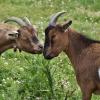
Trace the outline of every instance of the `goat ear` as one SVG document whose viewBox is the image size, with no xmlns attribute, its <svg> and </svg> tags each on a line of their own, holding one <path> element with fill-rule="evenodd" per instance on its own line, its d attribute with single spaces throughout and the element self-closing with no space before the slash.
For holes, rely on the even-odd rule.
<svg viewBox="0 0 100 100">
<path fill-rule="evenodd" d="M 11 39 L 15 39 L 19 37 L 19 32 L 17 31 L 13 31 L 9 33 L 8 34 L 9 38 Z"/>
<path fill-rule="evenodd" d="M 70 21 L 65 22 L 65 24 L 63 24 L 63 29 L 65 30 L 72 24 L 72 20 L 68 20 Z"/>
</svg>

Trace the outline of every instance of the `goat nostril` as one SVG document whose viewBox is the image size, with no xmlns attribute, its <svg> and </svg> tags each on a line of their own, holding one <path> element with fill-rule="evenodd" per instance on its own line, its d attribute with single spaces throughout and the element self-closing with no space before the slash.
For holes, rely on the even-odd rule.
<svg viewBox="0 0 100 100">
<path fill-rule="evenodd" d="M 39 48 L 42 49 L 43 49 L 43 45 L 39 45 Z"/>
</svg>

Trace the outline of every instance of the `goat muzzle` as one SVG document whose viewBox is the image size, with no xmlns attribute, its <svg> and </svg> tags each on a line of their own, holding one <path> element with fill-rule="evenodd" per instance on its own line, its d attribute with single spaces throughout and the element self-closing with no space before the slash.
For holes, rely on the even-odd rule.
<svg viewBox="0 0 100 100">
<path fill-rule="evenodd" d="M 43 52 L 43 45 L 41 44 L 37 45 L 39 46 L 34 47 L 34 52 L 39 54 Z"/>
<path fill-rule="evenodd" d="M 45 51 L 43 53 L 45 59 L 49 60 L 55 57 L 54 56 L 52 53 L 49 53 Z"/>
</svg>

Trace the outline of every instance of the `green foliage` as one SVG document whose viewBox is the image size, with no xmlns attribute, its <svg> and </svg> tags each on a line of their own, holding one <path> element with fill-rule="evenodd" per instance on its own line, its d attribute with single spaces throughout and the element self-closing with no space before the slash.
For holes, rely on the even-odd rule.
<svg viewBox="0 0 100 100">
<path fill-rule="evenodd" d="M 50 61 L 45 60 L 42 55 L 33 55 L 26 53 L 22 52 L 21 54 L 19 53 L 15 53 L 14 54 L 12 50 L 9 50 L 2 54 L 0 58 L 0 100 L 80 100 L 81 98 L 81 93 L 79 88 L 76 82 L 74 71 L 71 64 L 70 63 L 69 59 L 63 54 L 62 54 L 58 57 Z M 99 3 L 100 5 L 100 0 L 0 0 L 0 17 L 1 21 L 7 18 L 7 17 L 14 16 L 21 17 L 26 16 L 30 19 L 32 23 L 36 25 L 39 33 L 39 38 L 44 41 L 44 30 L 47 25 L 48 25 L 49 19 L 52 14 L 57 12 L 60 11 L 66 11 L 68 12 L 64 16 L 59 19 L 59 22 L 63 22 L 66 19 L 72 19 L 73 23 L 71 27 L 77 30 L 94 39 L 100 39 L 99 35 L 100 29 L 100 8 Z M 99 100 L 100 98 L 100 97 L 96 96 L 93 95 L 93 100 Z"/>
</svg>

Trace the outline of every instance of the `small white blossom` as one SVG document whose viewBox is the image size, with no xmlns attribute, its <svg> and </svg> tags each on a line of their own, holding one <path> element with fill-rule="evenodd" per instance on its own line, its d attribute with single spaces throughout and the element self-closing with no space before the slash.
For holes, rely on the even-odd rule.
<svg viewBox="0 0 100 100">
<path fill-rule="evenodd" d="M 3 63 L 6 65 L 8 65 L 8 62 Z"/>
<path fill-rule="evenodd" d="M 16 83 L 20 84 L 21 82 L 17 80 L 16 79 Z"/>
<path fill-rule="evenodd" d="M 24 71 L 24 69 L 22 68 L 20 68 L 20 71 Z"/>
</svg>

